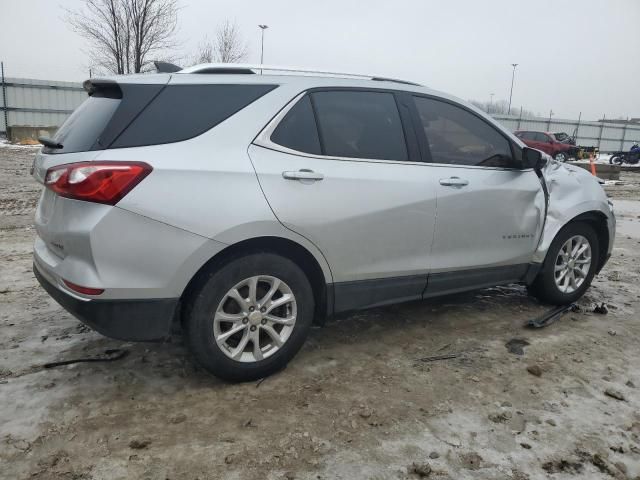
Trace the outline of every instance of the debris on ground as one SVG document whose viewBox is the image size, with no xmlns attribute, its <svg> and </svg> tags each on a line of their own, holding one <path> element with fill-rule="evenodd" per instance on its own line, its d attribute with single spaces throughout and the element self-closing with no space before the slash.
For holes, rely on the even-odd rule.
<svg viewBox="0 0 640 480">
<path fill-rule="evenodd" d="M 425 357 L 418 359 L 417 361 L 425 363 L 442 360 L 453 359 L 458 357 L 461 355 L 458 353 L 453 353 L 455 354 L 450 354 L 440 355 Z"/>
<path fill-rule="evenodd" d="M 150 439 L 146 438 L 137 438 L 130 441 L 129 446 L 131 449 L 135 449 L 137 450 L 141 449 L 145 449 L 152 443 Z"/>
<path fill-rule="evenodd" d="M 519 338 L 514 338 L 506 342 L 505 346 L 510 353 L 517 355 L 524 355 L 524 347 L 531 345 L 527 340 Z"/>
<path fill-rule="evenodd" d="M 543 470 L 550 474 L 559 473 L 581 473 L 584 467 L 580 461 L 574 461 L 563 459 L 545 462 L 542 466 Z"/>
<path fill-rule="evenodd" d="M 169 418 L 169 423 L 175 424 L 179 424 L 184 422 L 185 420 L 186 422 L 187 416 L 184 414 L 178 414 Z"/>
<path fill-rule="evenodd" d="M 531 374 L 540 378 L 543 372 L 540 366 L 538 365 L 529 365 L 531 366 L 527 366 L 526 370 Z"/>
<path fill-rule="evenodd" d="M 526 327 L 535 328 L 542 328 L 547 326 L 553 323 L 566 313 L 570 312 L 576 312 L 581 309 L 574 303 L 570 303 L 572 304 L 560 306 L 552 309 L 537 317 L 528 321 L 525 325 Z"/>
<path fill-rule="evenodd" d="M 470 470 L 476 470 L 480 469 L 483 459 L 480 455 L 474 452 L 466 453 L 460 455 L 460 459 L 463 465 L 463 468 Z"/>
<path fill-rule="evenodd" d="M 489 420 L 490 420 L 495 423 L 504 423 L 511 419 L 513 414 L 509 411 L 504 411 L 502 412 L 495 412 L 488 415 Z"/>
<path fill-rule="evenodd" d="M 433 451 L 429 454 L 429 458 L 432 459 L 436 459 L 440 457 L 439 453 Z"/>
<path fill-rule="evenodd" d="M 593 310 L 593 313 L 605 315 L 608 314 L 609 310 L 606 304 L 607 303 L 602 302 L 599 306 L 597 303 Z"/>
<path fill-rule="evenodd" d="M 42 368 L 47 369 L 78 363 L 105 362 L 109 362 L 119 360 L 124 358 L 130 353 L 126 350 L 116 349 L 106 349 L 104 354 L 93 357 L 82 358 L 60 361 L 47 363 L 42 366 Z"/>
<path fill-rule="evenodd" d="M 626 401 L 626 399 L 625 395 L 621 392 L 617 390 L 611 388 L 607 388 L 604 392 L 605 395 L 620 401 Z"/>
<path fill-rule="evenodd" d="M 409 469 L 409 473 L 417 474 L 420 478 L 425 478 L 431 475 L 432 469 L 429 463 L 423 462 L 414 462 Z"/>
</svg>

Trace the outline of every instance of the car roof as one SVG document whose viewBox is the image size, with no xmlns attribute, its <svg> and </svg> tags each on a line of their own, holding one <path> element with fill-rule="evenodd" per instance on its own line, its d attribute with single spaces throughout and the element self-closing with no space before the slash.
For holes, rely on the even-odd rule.
<svg viewBox="0 0 640 480">
<path fill-rule="evenodd" d="M 455 96 L 413 82 L 375 75 L 332 72 L 276 66 L 236 64 L 201 64 L 172 73 L 135 74 L 103 77 L 89 79 L 86 83 L 102 83 L 102 82 L 181 85 L 188 84 L 266 84 L 284 86 L 289 86 L 300 92 L 314 88 L 338 88 L 342 87 L 353 88 L 380 89 L 429 95 L 463 105 L 488 121 L 513 138 L 517 138 L 509 130 L 486 113 L 470 103 Z"/>
</svg>

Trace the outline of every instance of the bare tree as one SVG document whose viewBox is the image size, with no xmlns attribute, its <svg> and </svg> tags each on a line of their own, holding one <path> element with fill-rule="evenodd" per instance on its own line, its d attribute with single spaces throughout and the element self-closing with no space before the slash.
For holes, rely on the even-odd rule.
<svg viewBox="0 0 640 480">
<path fill-rule="evenodd" d="M 164 59 L 168 51 L 176 45 L 174 40 L 177 24 L 178 0 L 83 0 L 84 6 L 76 10 L 68 10 L 66 20 L 73 30 L 88 41 L 87 49 L 93 65 L 112 73 L 121 74 L 142 72 L 150 69 L 152 60 Z"/>
<path fill-rule="evenodd" d="M 217 28 L 214 42 L 205 37 L 199 44 L 195 55 L 193 58 L 194 63 L 209 63 L 213 62 L 220 63 L 236 63 L 246 59 L 248 50 L 246 44 L 243 40 L 238 25 L 227 20 Z"/>
<path fill-rule="evenodd" d="M 199 43 L 197 51 L 193 59 L 193 64 L 210 63 L 214 62 L 214 46 L 212 42 L 206 37 Z"/>
<path fill-rule="evenodd" d="M 246 58 L 247 54 L 247 48 L 246 43 L 242 40 L 239 28 L 236 23 L 232 23 L 227 20 L 218 28 L 216 35 L 216 40 L 214 50 L 216 61 L 223 63 L 236 63 Z"/>
</svg>

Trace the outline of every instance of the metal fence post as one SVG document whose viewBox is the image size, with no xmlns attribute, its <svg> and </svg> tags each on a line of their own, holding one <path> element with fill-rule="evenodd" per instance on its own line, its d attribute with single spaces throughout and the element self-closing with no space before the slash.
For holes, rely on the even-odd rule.
<svg viewBox="0 0 640 480">
<path fill-rule="evenodd" d="M 3 105 L 4 120 L 5 130 L 5 135 L 8 140 L 8 110 L 6 94 L 6 88 L 4 72 L 4 66 L 3 62 L 0 62 L 1 78 L 2 91 Z"/>
<path fill-rule="evenodd" d="M 575 132 L 573 136 L 574 138 L 575 144 L 579 144 L 579 139 L 578 141 L 579 135 L 579 131 L 581 119 L 581 112 L 580 112 L 574 132 Z"/>
<path fill-rule="evenodd" d="M 622 137 L 620 145 L 620 151 L 623 151 L 624 149 L 624 143 L 625 143 L 627 127 L 628 127 L 629 117 L 627 117 L 627 120 L 624 126 L 623 131 Z"/>
<path fill-rule="evenodd" d="M 518 119 L 517 130 L 519 130 L 521 125 L 522 115 L 523 107 L 521 106 L 520 110 L 520 114 Z"/>
<path fill-rule="evenodd" d="M 601 146 L 601 142 L 604 128 L 604 124 L 606 119 L 606 114 L 603 114 L 603 118 L 602 118 L 600 131 L 598 141 L 598 151 L 600 151 Z"/>
</svg>

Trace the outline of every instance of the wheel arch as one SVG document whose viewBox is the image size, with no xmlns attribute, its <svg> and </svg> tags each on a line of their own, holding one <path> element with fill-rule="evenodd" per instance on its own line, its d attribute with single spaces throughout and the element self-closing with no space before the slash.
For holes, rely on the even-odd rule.
<svg viewBox="0 0 640 480">
<path fill-rule="evenodd" d="M 571 219 L 566 225 L 579 222 L 589 224 L 594 230 L 598 238 L 598 264 L 596 268 L 596 274 L 600 272 L 607 260 L 607 254 L 609 249 L 610 239 L 607 216 L 603 213 L 599 211 L 592 210 L 580 214 Z"/>
<path fill-rule="evenodd" d="M 176 321 L 180 326 L 188 305 L 188 300 L 209 275 L 235 259 L 251 253 L 265 252 L 278 254 L 295 262 L 305 273 L 311 284 L 315 302 L 314 323 L 322 324 L 326 318 L 333 313 L 333 292 L 332 283 L 328 282 L 322 267 L 314 255 L 302 245 L 290 239 L 276 236 L 262 236 L 242 240 L 226 247 L 217 253 L 202 265 L 187 284 L 180 298 L 179 316 Z"/>
</svg>

